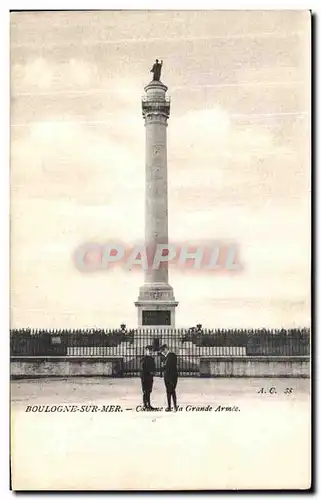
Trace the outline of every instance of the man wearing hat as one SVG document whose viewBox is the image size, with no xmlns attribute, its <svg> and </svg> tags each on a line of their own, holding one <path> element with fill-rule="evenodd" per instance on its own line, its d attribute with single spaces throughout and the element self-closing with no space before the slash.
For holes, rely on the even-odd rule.
<svg viewBox="0 0 321 500">
<path fill-rule="evenodd" d="M 153 378 L 156 370 L 154 358 L 152 356 L 152 347 L 148 345 L 145 348 L 145 355 L 141 359 L 141 369 L 140 373 L 143 396 L 143 401 L 144 409 L 151 410 L 155 409 L 151 406 L 150 397 L 153 386 Z"/>
<path fill-rule="evenodd" d="M 165 411 L 171 411 L 171 400 L 173 400 L 173 405 L 176 412 L 177 408 L 177 404 L 176 389 L 178 377 L 177 360 L 177 355 L 174 353 L 169 351 L 167 344 L 161 345 L 160 352 L 162 353 L 163 357 L 164 381 L 166 389 L 167 399 L 167 407 Z"/>
</svg>

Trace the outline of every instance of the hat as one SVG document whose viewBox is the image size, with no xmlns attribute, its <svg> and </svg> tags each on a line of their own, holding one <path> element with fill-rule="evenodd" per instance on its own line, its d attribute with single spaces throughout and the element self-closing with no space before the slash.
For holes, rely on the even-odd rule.
<svg viewBox="0 0 321 500">
<path fill-rule="evenodd" d="M 159 350 L 161 351 L 164 351 L 165 349 L 169 349 L 168 348 L 167 344 L 163 344 L 163 346 L 162 344 Z"/>
</svg>

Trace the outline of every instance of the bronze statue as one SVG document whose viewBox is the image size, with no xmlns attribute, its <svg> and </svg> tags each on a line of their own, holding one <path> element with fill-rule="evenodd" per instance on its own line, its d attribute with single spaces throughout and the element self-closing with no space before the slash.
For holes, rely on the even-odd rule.
<svg viewBox="0 0 321 500">
<path fill-rule="evenodd" d="M 156 61 L 153 66 L 151 70 L 149 71 L 153 73 L 153 80 L 160 81 L 161 72 L 162 64 L 163 66 L 163 61 L 162 59 L 160 64 L 157 58 Z"/>
</svg>

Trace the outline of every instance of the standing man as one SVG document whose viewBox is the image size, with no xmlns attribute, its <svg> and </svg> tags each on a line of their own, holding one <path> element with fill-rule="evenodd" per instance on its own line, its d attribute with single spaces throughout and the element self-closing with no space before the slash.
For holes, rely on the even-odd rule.
<svg viewBox="0 0 321 500">
<path fill-rule="evenodd" d="M 145 355 L 141 359 L 141 373 L 140 371 L 142 389 L 143 395 L 143 404 L 145 410 L 151 410 L 155 409 L 151 406 L 150 397 L 153 386 L 153 378 L 156 370 L 154 358 L 152 356 L 152 350 L 151 346 L 145 346 Z"/>
<path fill-rule="evenodd" d="M 174 353 L 169 351 L 168 346 L 165 344 L 161 346 L 160 351 L 163 355 L 164 359 L 163 361 L 164 377 L 164 381 L 166 389 L 167 399 L 167 403 L 168 405 L 165 411 L 171 411 L 171 400 L 172 398 L 175 411 L 177 410 L 177 404 L 176 389 L 178 376 L 177 363 L 177 355 Z"/>
</svg>

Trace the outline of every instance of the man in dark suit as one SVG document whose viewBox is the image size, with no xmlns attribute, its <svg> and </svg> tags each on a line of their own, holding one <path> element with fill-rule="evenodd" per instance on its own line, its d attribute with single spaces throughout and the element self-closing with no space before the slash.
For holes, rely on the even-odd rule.
<svg viewBox="0 0 321 500">
<path fill-rule="evenodd" d="M 176 389 L 178 376 L 177 361 L 177 355 L 174 353 L 169 351 L 168 346 L 165 344 L 161 346 L 160 351 L 162 353 L 163 357 L 164 381 L 166 389 L 167 399 L 167 403 L 168 405 L 165 411 L 171 411 L 171 400 L 172 398 L 175 411 L 177 410 L 177 404 Z"/>
<path fill-rule="evenodd" d="M 140 373 L 143 396 L 143 401 L 144 409 L 151 410 L 155 409 L 151 406 L 150 397 L 153 386 L 153 378 L 156 370 L 154 358 L 152 356 L 152 351 L 151 346 L 145 346 L 145 355 L 141 359 L 141 369 Z"/>
</svg>

